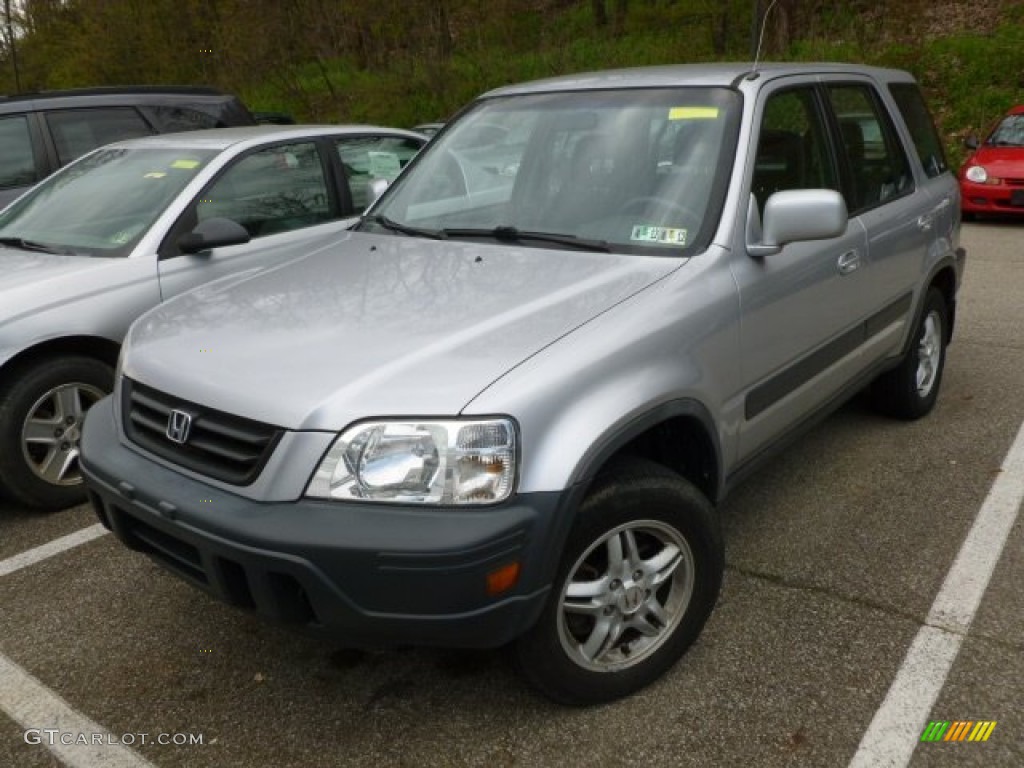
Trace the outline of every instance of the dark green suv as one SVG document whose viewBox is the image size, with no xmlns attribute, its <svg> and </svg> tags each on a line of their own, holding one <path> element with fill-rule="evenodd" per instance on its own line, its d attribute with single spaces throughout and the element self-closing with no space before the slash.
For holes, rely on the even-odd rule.
<svg viewBox="0 0 1024 768">
<path fill-rule="evenodd" d="M 221 127 L 255 125 L 254 118 L 238 98 L 211 88 L 194 87 L 142 86 L 138 87 L 109 87 L 43 92 L 0 98 L 0 207 L 4 206 L 32 185 L 67 163 L 95 148 L 115 141 L 153 134 Z"/>
</svg>

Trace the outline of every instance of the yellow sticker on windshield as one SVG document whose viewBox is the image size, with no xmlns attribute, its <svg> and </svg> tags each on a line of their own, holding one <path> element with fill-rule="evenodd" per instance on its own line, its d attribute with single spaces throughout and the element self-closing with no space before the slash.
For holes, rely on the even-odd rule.
<svg viewBox="0 0 1024 768">
<path fill-rule="evenodd" d="M 200 162 L 196 160 L 181 159 L 173 162 L 170 167 L 177 169 L 193 169 L 199 166 Z"/>
<path fill-rule="evenodd" d="M 698 119 L 716 119 L 720 113 L 718 107 L 672 107 L 669 112 L 669 120 Z"/>
<path fill-rule="evenodd" d="M 641 225 L 634 225 L 630 237 L 632 241 L 682 246 L 686 245 L 688 230 L 683 228 L 675 228 Z"/>
<path fill-rule="evenodd" d="M 146 174 L 145 173 L 144 178 L 151 178 L 155 179 L 164 178 L 167 174 L 164 172 L 150 172 Z"/>
</svg>

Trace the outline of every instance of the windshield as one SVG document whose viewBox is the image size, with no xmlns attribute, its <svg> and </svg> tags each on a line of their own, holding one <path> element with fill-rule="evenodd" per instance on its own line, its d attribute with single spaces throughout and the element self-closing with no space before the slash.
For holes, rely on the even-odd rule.
<svg viewBox="0 0 1024 768">
<path fill-rule="evenodd" d="M 623 252 L 683 254 L 707 246 L 717 221 L 735 148 L 740 100 L 738 93 L 720 87 L 567 92 L 483 99 L 434 140 L 366 218 L 360 229 L 407 235 L 496 239 L 545 247 L 580 247 Z"/>
<path fill-rule="evenodd" d="M 991 145 L 1020 147 L 1024 146 L 1024 114 L 1016 114 L 1005 117 L 993 132 L 986 143 Z"/>
<path fill-rule="evenodd" d="M 126 256 L 160 214 L 217 152 L 207 150 L 156 148 L 123 149 L 112 148 L 99 150 L 40 183 L 26 196 L 0 214 L 0 243 L 10 246 L 80 255 L 117 257 Z"/>
</svg>

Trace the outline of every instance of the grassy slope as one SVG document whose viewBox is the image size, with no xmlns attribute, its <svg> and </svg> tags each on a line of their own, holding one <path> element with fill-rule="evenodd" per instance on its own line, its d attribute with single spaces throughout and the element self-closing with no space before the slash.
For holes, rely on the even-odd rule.
<svg viewBox="0 0 1024 768">
<path fill-rule="evenodd" d="M 595 30 L 587 2 L 554 14 L 524 13 L 503 17 L 455 19 L 456 47 L 451 58 L 389 56 L 387 67 L 374 71 L 360 70 L 347 60 L 327 61 L 324 67 L 297 65 L 275 80 L 243 91 L 243 95 L 256 109 L 284 109 L 304 120 L 381 123 L 406 126 L 447 117 L 479 93 L 498 85 L 553 75 L 604 68 L 712 60 L 711 32 L 704 17 L 691 11 L 690 4 L 632 3 L 624 35 L 616 37 L 606 30 Z M 909 33 L 906 19 L 878 10 L 871 14 L 838 13 L 818 19 L 808 39 L 798 41 L 776 59 L 856 61 L 911 70 L 924 86 L 954 165 L 962 159 L 962 138 L 971 133 L 982 133 L 1009 105 L 1024 101 L 1024 3 L 988 0 L 986 24 L 978 24 L 977 3 L 967 17 L 962 3 L 931 4 L 928 19 L 911 17 Z M 749 18 L 733 20 L 728 59 L 747 58 Z M 925 41 L 909 44 L 910 35 Z M 973 27 L 982 31 L 955 31 Z"/>
</svg>

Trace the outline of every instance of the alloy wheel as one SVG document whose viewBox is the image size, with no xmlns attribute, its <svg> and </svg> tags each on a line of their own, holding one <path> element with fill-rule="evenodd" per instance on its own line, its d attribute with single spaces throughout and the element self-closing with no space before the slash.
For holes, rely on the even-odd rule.
<svg viewBox="0 0 1024 768">
<path fill-rule="evenodd" d="M 558 616 L 558 634 L 563 649 L 574 663 L 589 670 L 606 672 L 631 666 L 651 655 L 670 637 L 689 605 L 694 585 L 695 561 L 687 540 L 674 528 L 660 521 L 647 520 L 631 522 L 613 529 L 589 547 L 570 570 L 562 591 Z"/>
<path fill-rule="evenodd" d="M 928 396 L 935 382 L 939 368 L 942 351 L 941 326 L 938 313 L 932 311 L 926 317 L 923 324 L 921 337 L 918 346 L 918 364 L 916 374 L 916 383 L 918 395 L 923 398 Z"/>
<path fill-rule="evenodd" d="M 82 479 L 78 463 L 81 430 L 85 415 L 89 408 L 108 393 L 96 387 L 82 383 L 68 383 L 53 388 L 41 396 L 30 409 L 21 430 L 21 442 L 23 455 L 29 468 L 40 479 L 52 485 L 71 486 L 80 484 Z"/>
</svg>

